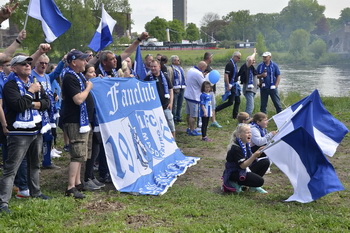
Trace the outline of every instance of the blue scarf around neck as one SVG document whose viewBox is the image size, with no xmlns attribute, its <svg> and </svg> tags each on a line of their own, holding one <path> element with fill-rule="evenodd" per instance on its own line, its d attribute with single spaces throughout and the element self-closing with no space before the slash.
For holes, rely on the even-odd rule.
<svg viewBox="0 0 350 233">
<path fill-rule="evenodd" d="M 267 134 L 267 130 L 261 127 L 261 126 L 254 122 L 251 122 L 251 125 L 255 126 L 260 132 L 261 137 L 263 137 Z"/>
<path fill-rule="evenodd" d="M 184 71 L 183 71 L 182 67 L 173 65 L 170 66 L 173 68 L 174 79 L 173 82 L 174 89 L 184 88 L 186 86 L 185 79 Z"/>
<path fill-rule="evenodd" d="M 82 133 L 86 133 L 90 131 L 89 121 L 88 116 L 86 102 L 85 100 L 83 103 L 79 105 L 80 109 L 80 127 L 79 132 Z M 77 74 L 73 69 L 69 67 L 69 68 L 67 71 L 67 73 L 69 73 L 75 76 L 79 82 L 81 91 L 82 93 L 85 89 L 85 86 L 82 81 L 86 82 L 86 80 L 82 73 Z"/>
<path fill-rule="evenodd" d="M 99 66 L 99 68 L 101 72 L 104 77 L 108 77 L 108 74 L 107 73 L 102 66 L 102 63 L 100 63 Z M 118 73 L 117 73 L 116 69 L 113 68 L 112 70 L 112 74 L 113 76 L 111 77 L 118 77 Z"/>
<path fill-rule="evenodd" d="M 161 76 L 164 89 L 164 93 L 165 93 L 164 97 L 168 99 L 170 99 L 170 97 L 168 85 L 167 80 L 164 75 L 162 71 L 160 71 L 160 74 Z M 150 75 L 150 80 L 152 81 L 154 80 L 158 81 L 157 77 L 154 77 L 152 73 Z"/>
</svg>

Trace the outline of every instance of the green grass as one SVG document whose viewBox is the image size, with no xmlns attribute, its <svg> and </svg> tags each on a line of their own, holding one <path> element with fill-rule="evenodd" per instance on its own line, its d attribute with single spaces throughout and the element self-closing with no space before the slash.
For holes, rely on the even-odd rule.
<svg viewBox="0 0 350 233">
<path fill-rule="evenodd" d="M 237 195 L 227 195 L 220 192 L 220 175 L 224 169 L 225 150 L 236 122 L 230 118 L 232 107 L 217 113 L 217 119 L 224 127 L 220 129 L 209 128 L 208 136 L 214 139 L 214 143 L 207 143 L 191 138 L 184 133 L 186 126 L 185 122 L 177 126 L 177 143 L 179 147 L 187 156 L 198 156 L 202 158 L 197 165 L 188 169 L 163 196 L 135 196 L 115 191 L 111 185 L 98 192 L 87 192 L 87 198 L 79 201 L 62 196 L 66 187 L 67 175 L 66 171 L 69 161 L 67 154 L 55 162 L 63 168 L 58 173 L 46 170 L 41 171 L 42 189 L 44 194 L 50 195 L 53 199 L 47 201 L 39 200 L 18 200 L 13 197 L 10 201 L 11 215 L 0 215 L 0 232 L 346 232 L 350 231 L 350 192 L 349 169 L 348 160 L 350 137 L 346 136 L 334 157 L 330 159 L 334 166 L 346 190 L 341 192 L 332 193 L 311 203 L 306 204 L 282 202 L 292 194 L 293 189 L 289 182 L 276 166 L 272 166 L 272 173 L 266 177 L 265 188 L 269 191 L 269 195 L 261 195 L 249 192 Z M 343 97 L 335 98 L 327 97 L 322 99 L 327 109 L 335 116 L 349 127 L 350 123 L 349 97 Z M 286 107 L 304 97 L 294 93 L 280 96 Z M 269 100 L 268 110 L 270 118 L 274 113 L 274 108 Z M 245 107 L 245 99 L 241 98 L 241 112 Z M 273 130 L 275 126 L 271 121 L 268 129 Z M 256 108 L 260 100 L 256 98 Z M 211 156 L 211 154 L 220 154 L 220 156 Z M 213 173 L 220 174 L 213 177 Z M 63 146 L 62 140 L 59 147 Z"/>
</svg>

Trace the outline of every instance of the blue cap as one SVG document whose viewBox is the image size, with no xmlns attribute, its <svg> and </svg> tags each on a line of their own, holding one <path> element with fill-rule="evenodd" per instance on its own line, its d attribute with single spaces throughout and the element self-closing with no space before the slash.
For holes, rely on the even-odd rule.
<svg viewBox="0 0 350 233">
<path fill-rule="evenodd" d="M 67 56 L 67 62 L 70 63 L 74 60 L 79 59 L 85 59 L 90 55 L 85 53 L 84 53 L 78 50 L 74 50 L 70 52 L 69 52 Z"/>
</svg>

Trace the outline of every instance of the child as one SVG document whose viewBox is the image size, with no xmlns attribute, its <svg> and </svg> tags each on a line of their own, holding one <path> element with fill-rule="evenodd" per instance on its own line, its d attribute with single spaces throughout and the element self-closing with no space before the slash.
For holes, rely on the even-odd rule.
<svg viewBox="0 0 350 233">
<path fill-rule="evenodd" d="M 212 112 L 211 97 L 210 93 L 212 89 L 211 84 L 210 82 L 206 81 L 205 80 L 202 84 L 201 91 L 202 93 L 200 97 L 200 115 L 202 122 L 201 130 L 202 134 L 202 141 L 206 141 L 208 142 L 213 140 L 211 139 L 209 139 L 206 135 L 208 125 L 209 121 L 209 118 L 212 117 Z"/>
<path fill-rule="evenodd" d="M 252 151 L 253 152 L 257 151 L 259 147 L 263 146 L 270 142 L 272 138 L 276 133 L 276 131 L 271 131 L 273 132 L 268 133 L 267 128 L 266 130 L 268 123 L 268 118 L 266 114 L 261 112 L 257 112 L 253 117 L 253 121 L 251 123 L 251 128 L 252 136 L 251 141 L 252 141 L 251 145 Z"/>
<path fill-rule="evenodd" d="M 258 160 L 257 158 L 261 156 L 261 148 L 255 152 L 253 154 L 250 147 L 251 135 L 251 130 L 249 125 L 243 123 L 238 125 L 236 130 L 233 133 L 231 141 L 228 147 L 224 173 L 223 174 L 223 181 L 222 190 L 225 192 L 237 192 L 237 193 L 242 191 L 241 187 L 242 185 L 250 187 L 249 190 L 261 193 L 268 193 L 261 187 L 264 182 L 263 176 L 266 172 L 270 164 L 268 159 L 262 159 Z"/>
<path fill-rule="evenodd" d="M 243 123 L 249 123 L 249 122 L 251 119 L 248 113 L 246 112 L 239 112 L 237 116 L 238 124 Z"/>
</svg>

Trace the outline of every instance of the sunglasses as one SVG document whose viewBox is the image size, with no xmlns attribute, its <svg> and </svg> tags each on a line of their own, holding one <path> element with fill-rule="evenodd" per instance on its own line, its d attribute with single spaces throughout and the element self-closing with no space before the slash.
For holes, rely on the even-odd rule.
<svg viewBox="0 0 350 233">
<path fill-rule="evenodd" d="M 30 67 L 32 63 L 27 61 L 22 61 L 24 62 L 16 63 L 17 64 L 23 66 L 30 65 Z"/>
<path fill-rule="evenodd" d="M 50 63 L 44 62 L 39 62 L 41 66 L 42 65 L 48 65 Z"/>
</svg>

